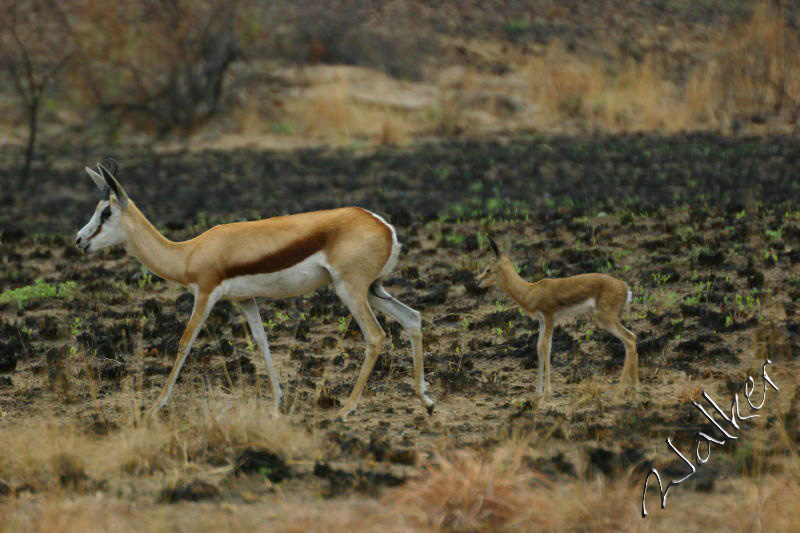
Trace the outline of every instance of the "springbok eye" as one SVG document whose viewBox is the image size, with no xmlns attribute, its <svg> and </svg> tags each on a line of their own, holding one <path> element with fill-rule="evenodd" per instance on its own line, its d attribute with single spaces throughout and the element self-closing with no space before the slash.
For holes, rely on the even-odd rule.
<svg viewBox="0 0 800 533">
<path fill-rule="evenodd" d="M 108 206 L 102 211 L 101 216 L 101 223 L 108 219 L 111 215 L 111 210 L 109 206 Z"/>
</svg>

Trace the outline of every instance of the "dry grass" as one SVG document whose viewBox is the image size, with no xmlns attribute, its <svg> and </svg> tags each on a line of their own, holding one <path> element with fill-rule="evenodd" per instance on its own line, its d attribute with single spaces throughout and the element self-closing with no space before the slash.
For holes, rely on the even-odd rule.
<svg viewBox="0 0 800 533">
<path fill-rule="evenodd" d="M 524 450 L 517 446 L 506 446 L 499 448 L 485 460 L 473 451 L 459 450 L 452 453 L 450 457 L 437 457 L 424 466 L 425 473 L 421 479 L 407 484 L 393 493 L 389 499 L 404 515 L 413 517 L 420 526 L 436 531 L 469 531 L 497 529 L 507 526 L 519 517 L 548 508 L 546 501 L 529 490 L 532 483 L 544 484 L 544 478 L 533 471 L 522 466 Z"/>
<path fill-rule="evenodd" d="M 27 485 L 37 490 L 48 490 L 67 485 L 92 485 L 88 480 L 103 480 L 122 475 L 144 476 L 158 472 L 175 477 L 188 473 L 196 474 L 215 470 L 211 465 L 230 464 L 237 454 L 248 447 L 271 451 L 288 460 L 314 458 L 318 444 L 314 436 L 293 426 L 283 418 L 273 418 L 270 410 L 254 400 L 246 400 L 229 406 L 221 402 L 211 402 L 175 411 L 165 421 L 137 427 L 129 426 L 98 436 L 80 431 L 72 421 L 38 418 L 23 425 L 5 427 L 2 431 L 3 452 L 0 456 L 0 478 L 17 487 Z"/>
<path fill-rule="evenodd" d="M 788 25 L 782 14 L 763 2 L 754 11 L 750 21 L 719 30 L 706 47 L 702 56 L 696 55 L 688 74 L 680 75 L 670 55 L 650 53 L 638 61 L 620 53 L 602 57 L 582 55 L 568 50 L 556 38 L 537 54 L 523 53 L 482 43 L 470 43 L 466 46 L 511 67 L 510 74 L 493 76 L 470 67 L 453 68 L 441 72 L 436 83 L 436 96 L 427 103 L 428 109 L 406 118 L 405 129 L 410 133 L 430 133 L 448 135 L 484 133 L 498 130 L 537 129 L 544 131 L 571 132 L 578 130 L 600 130 L 610 132 L 643 131 L 677 132 L 710 129 L 729 132 L 748 124 L 754 115 L 774 119 L 769 127 L 794 127 L 800 103 L 800 56 L 793 52 L 800 47 L 800 32 Z M 348 110 L 341 88 L 333 86 L 325 99 L 314 101 L 308 107 L 308 116 L 320 118 L 314 126 L 324 131 L 333 130 L 344 135 L 365 131 L 363 124 L 376 121 Z"/>
<path fill-rule="evenodd" d="M 280 80 L 278 92 L 273 84 L 254 83 L 238 89 L 223 120 L 197 122 L 194 139 L 204 147 L 271 146 L 292 148 L 298 145 L 353 144 L 403 145 L 414 138 L 430 135 L 481 135 L 499 132 L 536 130 L 549 133 L 657 131 L 667 133 L 701 130 L 784 133 L 797 130 L 800 112 L 800 31 L 788 21 L 787 14 L 766 0 L 755 5 L 749 18 L 709 28 L 700 34 L 657 35 L 634 44 L 644 52 L 638 56 L 600 38 L 573 49 L 555 38 L 545 45 L 519 46 L 502 41 L 467 40 L 436 36 L 447 49 L 463 51 L 463 57 L 481 60 L 442 60 L 425 81 L 399 80 L 371 68 L 336 65 L 276 68 L 272 61 L 253 61 L 248 72 Z M 87 102 L 84 78 L 67 82 L 65 90 L 74 94 L 72 108 L 64 110 L 57 119 L 67 124 L 86 114 L 75 113 L 75 101 Z M 0 139 L 21 143 L 22 131 L 0 125 Z M 503 65 L 503 74 L 491 74 L 485 64 Z M 448 54 L 429 57 L 434 64 Z M 130 129 L 144 128 L 130 119 Z"/>
<path fill-rule="evenodd" d="M 361 86 L 366 82 L 375 84 L 374 89 L 379 93 L 382 85 L 394 83 L 381 74 L 371 74 L 359 68 L 343 68 L 338 71 L 322 66 L 318 74 L 321 79 L 312 80 L 310 86 L 299 92 L 287 103 L 283 120 L 307 138 L 320 139 L 333 144 L 339 144 L 355 139 L 364 139 L 376 144 L 399 145 L 406 143 L 412 134 L 419 130 L 419 126 L 414 126 L 414 119 L 406 109 L 382 98 L 372 98 Z M 412 84 L 405 82 L 396 82 L 399 86 Z"/>
<path fill-rule="evenodd" d="M 800 56 L 793 52 L 800 48 L 800 32 L 787 23 L 783 13 L 766 2 L 758 4 L 749 20 L 720 28 L 710 28 L 701 47 L 694 43 L 688 67 L 665 52 L 649 52 L 637 60 L 611 46 L 596 42 L 599 53 L 575 52 L 556 39 L 532 51 L 484 41 L 453 41 L 450 45 L 509 68 L 509 73 L 495 75 L 470 64 L 440 69 L 429 83 L 401 81 L 365 68 L 320 66 L 284 74 L 289 85 L 295 86 L 287 96 L 278 120 L 288 136 L 339 145 L 355 141 L 399 146 L 420 135 L 478 135 L 517 130 L 569 133 L 585 131 L 626 132 L 633 131 L 675 133 L 697 130 L 712 130 L 732 134 L 744 128 L 754 132 L 787 132 L 796 129 L 800 106 Z M 240 114 L 242 129 L 257 133 L 257 122 L 275 124 L 276 116 L 249 112 Z"/>
<path fill-rule="evenodd" d="M 438 456 L 425 463 L 418 478 L 386 493 L 378 500 L 350 497 L 325 502 L 281 497 L 269 504 L 216 503 L 187 503 L 176 505 L 149 503 L 133 504 L 102 490 L 91 496 L 77 496 L 65 488 L 0 499 L 0 532 L 55 531 L 212 531 L 221 528 L 231 531 L 331 532 L 336 531 L 593 531 L 637 531 L 708 530 L 751 531 L 755 530 L 794 531 L 800 520 L 800 509 L 795 504 L 800 493 L 796 444 L 787 435 L 784 442 L 793 453 L 786 475 L 761 474 L 730 480 L 720 480 L 711 494 L 694 492 L 691 482 L 672 488 L 666 509 L 658 509 L 656 492 L 648 498 L 650 515 L 645 520 L 640 515 L 642 479 L 623 476 L 612 481 L 602 477 L 552 483 L 531 467 L 529 457 L 536 451 L 522 441 L 509 441 L 488 453 L 460 450 Z M 49 453 L 32 454 L 56 473 L 54 457 L 78 450 L 85 457 L 96 457 L 95 452 L 109 453 L 109 449 L 89 448 L 68 431 L 62 445 L 55 446 L 51 441 L 57 433 L 42 433 Z M 20 470 L 20 464 L 29 464 L 33 457 L 25 461 L 15 460 L 17 475 L 30 475 L 30 468 Z M 18 436 L 8 447 L 17 455 L 24 439 Z M 89 446 L 102 446 L 103 438 L 88 442 Z M 9 474 L 6 460 L 0 478 Z M 120 455 L 130 455 L 132 448 Z"/>
<path fill-rule="evenodd" d="M 777 114 L 794 115 L 800 103 L 800 59 L 794 51 L 800 46 L 800 33 L 788 26 L 781 13 L 764 3 L 758 6 L 749 22 L 724 29 L 712 42 L 705 57 L 696 57 L 695 65 L 682 85 L 675 82 L 676 75 L 667 56 L 650 54 L 638 62 L 619 55 L 610 60 L 588 60 L 569 52 L 557 41 L 552 42 L 540 56 L 530 59 L 526 67 L 529 73 L 531 99 L 541 107 L 540 128 L 552 129 L 572 120 L 583 128 L 610 131 L 654 131 L 675 132 L 700 129 L 719 129 L 727 131 L 735 120 L 748 120 L 753 115 L 772 116 Z"/>
</svg>

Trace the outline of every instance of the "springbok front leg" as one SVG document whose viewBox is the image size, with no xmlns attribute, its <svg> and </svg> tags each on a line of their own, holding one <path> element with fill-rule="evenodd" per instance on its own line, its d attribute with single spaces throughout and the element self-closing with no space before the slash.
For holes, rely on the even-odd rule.
<svg viewBox="0 0 800 533">
<path fill-rule="evenodd" d="M 180 340 L 178 354 L 173 367 L 161 392 L 158 399 L 146 414 L 147 419 L 151 417 L 161 408 L 166 405 L 171 395 L 173 387 L 177 379 L 181 369 L 201 328 L 205 322 L 211 309 L 218 299 L 218 296 L 198 290 L 195 296 L 194 306 L 191 317 Z"/>
<path fill-rule="evenodd" d="M 385 334 L 368 303 L 368 290 L 367 286 L 356 288 L 351 286 L 340 279 L 334 278 L 334 286 L 336 293 L 349 309 L 359 326 L 365 339 L 366 344 L 365 359 L 352 392 L 345 404 L 340 410 L 338 415 L 342 420 L 346 420 L 347 415 L 355 409 L 370 375 L 385 340 Z"/>
<path fill-rule="evenodd" d="M 261 351 L 266 364 L 270 379 L 271 386 L 275 404 L 274 409 L 277 414 L 282 396 L 282 392 L 279 383 L 277 374 L 274 368 L 271 356 L 269 350 L 267 336 L 262 323 L 256 299 L 251 299 L 241 302 L 239 304 L 247 320 L 253 336 L 258 346 Z"/>
<path fill-rule="evenodd" d="M 423 348 L 421 326 L 421 316 L 419 312 L 407 306 L 388 293 L 378 281 L 371 286 L 368 301 L 374 308 L 392 317 L 402 325 L 409 336 L 412 344 L 414 373 L 414 383 L 416 395 L 431 415 L 435 404 L 426 394 L 426 385 L 424 379 Z"/>
<path fill-rule="evenodd" d="M 552 344 L 552 337 L 554 329 L 554 317 L 551 315 L 542 315 L 539 319 L 540 330 L 537 342 L 538 370 L 539 373 L 538 378 L 537 392 L 543 398 L 549 396 L 551 392 L 550 365 L 550 356 Z"/>
</svg>

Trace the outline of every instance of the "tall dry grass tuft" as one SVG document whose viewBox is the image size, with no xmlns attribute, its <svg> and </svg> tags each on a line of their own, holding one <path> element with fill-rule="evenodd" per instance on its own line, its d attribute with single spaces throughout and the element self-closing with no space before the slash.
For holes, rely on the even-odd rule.
<svg viewBox="0 0 800 533">
<path fill-rule="evenodd" d="M 83 478 L 87 467 L 87 449 L 93 445 L 92 440 L 80 434 L 72 427 L 56 420 L 31 422 L 20 428 L 5 428 L 2 434 L 2 453 L 0 453 L 0 478 L 15 485 L 28 485 L 36 490 L 53 489 L 72 480 Z"/>
<path fill-rule="evenodd" d="M 589 481 L 580 481 L 556 485 L 550 493 L 542 496 L 554 502 L 549 531 L 635 531 L 644 530 L 652 524 L 644 522 L 640 514 L 640 507 L 636 507 L 641 497 L 641 486 L 636 479 L 621 478 L 611 480 L 599 475 L 596 479 Z M 532 530 L 523 526 L 530 521 L 522 516 L 518 523 L 521 529 Z"/>
<path fill-rule="evenodd" d="M 507 527 L 520 516 L 525 515 L 541 526 L 547 526 L 551 509 L 551 502 L 530 488 L 532 483 L 544 484 L 546 479 L 531 470 L 523 467 L 524 449 L 518 445 L 498 448 L 485 462 L 476 451 L 458 450 L 447 456 L 438 456 L 423 466 L 425 471 L 423 476 L 392 492 L 387 498 L 396 507 L 396 511 L 407 517 L 418 526 L 436 531 L 473 531 L 496 530 Z"/>
<path fill-rule="evenodd" d="M 694 65 L 682 83 L 669 56 L 647 54 L 640 62 L 620 54 L 607 58 L 586 58 L 567 51 L 559 40 L 552 41 L 541 55 L 527 61 L 530 98 L 540 107 L 539 126 L 547 129 L 574 122 L 584 128 L 611 131 L 638 131 L 657 130 L 665 132 L 718 128 L 727 129 L 733 119 L 750 119 L 756 116 L 762 121 L 771 116 L 782 116 L 790 120 L 797 120 L 800 109 L 800 30 L 788 23 L 784 11 L 769 2 L 760 2 L 748 21 L 722 29 L 712 41 L 705 55 L 694 57 Z"/>
<path fill-rule="evenodd" d="M 379 144 L 394 145 L 405 144 L 413 131 L 413 122 L 406 113 L 386 106 L 364 101 L 358 97 L 356 89 L 345 79 L 334 79 L 311 87 L 286 106 L 286 119 L 297 124 L 299 132 L 311 137 L 319 138 L 332 143 L 341 143 L 355 138 L 368 139 Z"/>
<path fill-rule="evenodd" d="M 233 403 L 216 401 L 206 403 L 196 402 L 187 407 L 187 413 L 178 413 L 169 419 L 167 426 L 178 432 L 184 440 L 185 450 L 188 458 L 223 459 L 227 454 L 247 448 L 259 448 L 273 452 L 288 460 L 303 458 L 312 458 L 319 446 L 317 437 L 293 425 L 284 417 L 273 417 L 271 409 L 262 401 L 254 398 L 250 399 L 237 400 Z"/>
<path fill-rule="evenodd" d="M 231 467 L 240 452 L 248 448 L 262 449 L 276 454 L 287 460 L 314 459 L 319 445 L 316 436 L 294 426 L 284 418 L 272 418 L 271 410 L 254 400 L 243 400 L 235 403 L 213 402 L 176 411 L 164 421 L 136 427 L 124 427 L 101 436 L 82 433 L 75 426 L 54 419 L 28 423 L 23 427 L 6 427 L 3 432 L 3 452 L 0 456 L 0 478 L 16 487 L 29 485 L 38 490 L 70 485 L 76 487 L 83 480 L 104 480 L 123 474 L 141 476 L 162 472 L 176 474 L 209 471 L 225 464 Z"/>
<path fill-rule="evenodd" d="M 588 129 L 600 129 L 613 132 L 647 130 L 676 131 L 695 126 L 701 117 L 704 124 L 708 122 L 707 99 L 712 97 L 709 86 L 700 79 L 691 80 L 684 91 L 670 80 L 668 68 L 655 55 L 648 55 L 640 62 L 621 56 L 610 59 L 587 59 L 568 52 L 560 41 L 556 40 L 549 44 L 544 54 L 529 61 L 527 65 L 530 88 L 530 97 L 540 108 L 540 120 L 546 129 L 569 123 L 579 124 Z"/>
<path fill-rule="evenodd" d="M 276 454 L 287 460 L 313 457 L 318 446 L 316 437 L 294 426 L 283 417 L 274 418 L 270 409 L 256 399 L 243 399 L 232 403 L 220 401 L 192 402 L 175 411 L 162 422 L 155 422 L 144 426 L 123 428 L 100 441 L 96 455 L 102 475 L 111 475 L 115 472 L 141 474 L 156 471 L 204 470 L 206 465 L 230 464 L 241 451 L 248 448 L 262 449 Z"/>
<path fill-rule="evenodd" d="M 800 106 L 800 53 L 800 31 L 788 23 L 783 8 L 766 1 L 758 4 L 750 20 L 732 27 L 717 43 L 719 57 L 717 61 L 719 87 L 721 91 L 722 105 L 736 114 L 758 114 L 788 112 L 796 115 Z"/>
</svg>

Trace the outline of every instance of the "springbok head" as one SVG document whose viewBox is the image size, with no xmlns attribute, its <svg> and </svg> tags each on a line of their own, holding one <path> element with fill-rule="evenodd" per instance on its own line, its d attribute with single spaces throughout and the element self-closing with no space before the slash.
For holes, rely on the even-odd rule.
<svg viewBox="0 0 800 533">
<path fill-rule="evenodd" d="M 487 288 L 495 285 L 499 285 L 500 275 L 502 268 L 514 268 L 508 256 L 501 253 L 500 249 L 494 239 L 490 236 L 488 240 L 493 254 L 489 259 L 486 267 L 476 278 L 476 284 L 482 288 Z"/>
<path fill-rule="evenodd" d="M 97 164 L 99 173 L 88 167 L 84 168 L 101 191 L 102 197 L 89 221 L 77 234 L 75 245 L 85 252 L 93 251 L 119 244 L 124 243 L 127 237 L 121 225 L 128 203 L 128 197 L 121 185 L 114 176 L 117 170 L 116 162 L 112 159 L 108 158 Z"/>
</svg>

